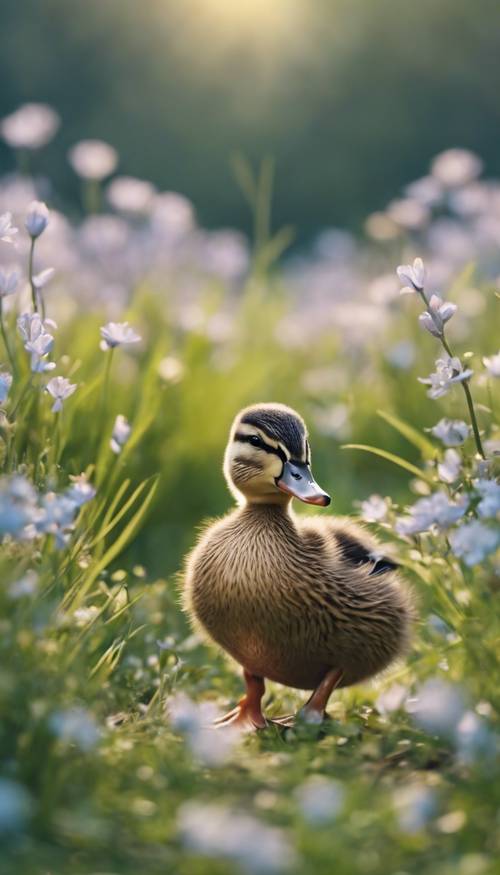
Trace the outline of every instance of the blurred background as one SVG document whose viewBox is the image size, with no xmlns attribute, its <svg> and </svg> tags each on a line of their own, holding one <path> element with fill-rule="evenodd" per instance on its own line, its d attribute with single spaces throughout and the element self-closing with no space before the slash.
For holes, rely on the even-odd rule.
<svg viewBox="0 0 500 875">
<path fill-rule="evenodd" d="M 424 174 L 433 155 L 450 146 L 468 147 L 484 158 L 487 177 L 500 173 L 500 104 L 498 100 L 498 76 L 500 65 L 500 5 L 494 0 L 419 0 L 233 0 L 148 0 L 88 0 L 84 3 L 69 3 L 65 0 L 3 0 L 0 37 L 0 117 L 27 101 L 45 101 L 59 112 L 64 122 L 53 145 L 36 156 L 36 169 L 50 176 L 69 209 L 79 210 L 77 181 L 64 159 L 68 147 L 81 138 L 96 137 L 112 143 L 120 152 L 120 172 L 149 179 L 160 188 L 183 192 L 195 203 L 200 223 L 209 228 L 228 226 L 249 231 L 252 219 L 233 175 L 232 160 L 239 151 L 254 162 L 268 154 L 277 161 L 274 225 L 294 224 L 298 242 L 306 242 L 320 228 L 333 225 L 358 229 L 367 213 L 380 208 L 407 182 Z M 13 153 L 0 144 L 0 172 L 13 169 Z"/>
</svg>

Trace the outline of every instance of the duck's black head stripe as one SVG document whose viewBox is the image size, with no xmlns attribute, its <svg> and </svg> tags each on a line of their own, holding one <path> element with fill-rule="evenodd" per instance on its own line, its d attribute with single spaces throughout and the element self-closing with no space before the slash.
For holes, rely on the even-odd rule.
<svg viewBox="0 0 500 875">
<path fill-rule="evenodd" d="M 279 447 L 275 447 L 270 445 L 266 443 L 262 440 L 260 445 L 257 449 L 265 450 L 264 451 L 277 456 L 280 458 L 283 464 L 288 460 L 285 454 Z M 234 440 L 243 443 L 247 443 L 252 445 L 251 435 L 243 434 L 237 432 L 234 436 Z"/>
<path fill-rule="evenodd" d="M 278 440 L 287 447 L 292 458 L 299 460 L 303 459 L 305 443 L 305 433 L 304 428 L 300 420 L 286 413 L 269 410 L 249 411 L 241 421 L 245 424 L 252 425 L 258 428 L 274 440 Z"/>
</svg>

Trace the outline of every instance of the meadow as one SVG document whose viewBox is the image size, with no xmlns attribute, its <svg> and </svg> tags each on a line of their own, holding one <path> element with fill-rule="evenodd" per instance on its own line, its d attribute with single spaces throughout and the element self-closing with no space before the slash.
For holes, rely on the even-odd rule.
<svg viewBox="0 0 500 875">
<path fill-rule="evenodd" d="M 68 155 L 81 184 L 81 212 L 67 212 L 38 158 L 59 124 L 49 107 L 27 106 L 2 122 L 1 134 L 19 157 L 20 172 L 0 179 L 0 460 L 0 830 L 2 875 L 222 875 L 267 872 L 384 875 L 492 875 L 498 871 L 500 791 L 498 705 L 500 487 L 496 479 L 500 449 L 499 384 L 500 181 L 482 179 L 481 159 L 458 148 L 437 155 L 426 176 L 409 184 L 385 209 L 368 217 L 360 239 L 338 228 L 326 229 L 307 250 L 292 249 L 293 229 L 272 230 L 272 163 L 253 168 L 239 157 L 233 169 L 256 226 L 250 242 L 235 230 L 206 231 L 198 225 L 194 207 L 181 193 L 157 191 L 148 181 L 116 175 L 117 154 L 109 144 L 83 140 Z M 242 693 L 238 669 L 194 635 L 178 605 L 182 561 L 203 522 L 232 506 L 220 468 L 229 426 L 240 406 L 262 400 L 282 401 L 298 409 L 308 423 L 316 478 L 334 496 L 331 512 L 356 516 L 389 544 L 415 594 L 420 615 L 409 657 L 374 682 L 335 693 L 325 726 L 272 727 L 247 737 L 209 727 Z M 267 711 L 296 710 L 303 694 L 271 685 Z"/>
</svg>

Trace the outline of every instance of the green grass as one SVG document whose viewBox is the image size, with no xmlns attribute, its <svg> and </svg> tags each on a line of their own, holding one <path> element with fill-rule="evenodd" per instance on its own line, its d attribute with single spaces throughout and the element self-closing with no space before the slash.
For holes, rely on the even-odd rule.
<svg viewBox="0 0 500 875">
<path fill-rule="evenodd" d="M 46 395 L 22 388 L 28 381 L 27 358 L 19 343 L 16 350 L 19 372 L 2 426 L 4 470 L 22 467 L 40 488 L 65 488 L 70 475 L 87 471 L 98 493 L 82 510 L 68 547 L 58 551 L 51 539 L 3 544 L 0 560 L 0 747 L 5 785 L 0 784 L 0 818 L 15 789 L 20 810 L 2 836 L 2 875 L 127 875 L 131 874 L 224 875 L 240 870 L 234 860 L 203 856 L 183 841 L 179 813 L 189 800 L 208 806 L 227 806 L 229 833 L 234 812 L 245 812 L 282 830 L 295 854 L 292 873 L 486 875 L 498 872 L 500 780 L 494 754 L 498 730 L 498 586 L 492 562 L 470 569 L 456 561 L 444 536 L 425 535 L 395 540 L 392 522 L 378 531 L 394 542 L 419 604 L 420 618 L 409 658 L 376 683 L 342 691 L 332 697 L 331 720 L 320 730 L 304 725 L 284 734 L 272 727 L 237 744 L 217 766 L 196 755 L 196 732 L 173 723 L 168 712 L 177 694 L 224 709 L 239 697 L 242 685 L 234 666 L 193 639 L 179 608 L 177 571 L 203 520 L 226 511 L 231 503 L 220 470 L 229 423 L 241 405 L 260 400 L 278 400 L 299 408 L 310 424 L 316 478 L 334 497 L 333 511 L 353 513 L 353 503 L 375 491 L 392 496 L 396 508 L 416 499 L 408 482 L 436 485 L 435 461 L 443 449 L 423 431 L 445 414 L 466 418 L 459 387 L 441 403 L 430 402 L 415 377 L 427 374 L 436 352 L 434 341 L 419 334 L 412 305 L 399 308 L 383 340 L 365 342 L 351 358 L 340 337 L 325 335 L 308 348 L 291 351 L 276 343 L 277 324 L 288 307 L 279 273 L 249 283 L 240 295 L 233 335 L 221 345 L 200 331 L 181 332 L 153 289 L 139 286 L 126 317 L 144 336 L 140 348 L 116 349 L 106 386 L 105 355 L 97 346 L 104 314 L 82 312 L 57 333 L 58 371 L 79 384 L 56 424 Z M 451 731 L 425 732 L 403 707 L 384 715 L 376 705 L 380 692 L 399 682 L 411 696 L 427 679 L 438 677 L 460 690 L 469 709 L 483 720 L 489 738 L 468 753 L 458 747 Z M 312 823 L 299 800 L 304 781 L 317 774 L 341 783 L 344 799 L 337 815 Z M 315 426 L 317 411 L 341 403 L 349 410 L 351 443 L 383 448 L 384 458 L 342 446 L 348 440 L 323 433 Z M 485 287 L 486 310 L 473 326 L 474 368 L 481 372 L 480 351 L 494 351 L 496 302 Z M 396 369 L 384 359 L 384 346 L 409 335 L 419 344 L 418 361 L 407 372 Z M 323 390 L 306 388 L 305 374 L 341 366 L 348 375 L 343 384 Z M 494 436 L 497 427 L 486 382 L 473 384 L 482 428 Z M 118 457 L 108 449 L 112 424 L 118 412 L 129 417 L 133 434 Z M 299 707 L 301 695 L 270 685 L 267 709 L 275 714 Z M 159 364 L 165 355 L 176 356 L 183 365 L 183 378 L 171 383 L 160 377 Z M 32 593 L 13 598 L 12 586 L 31 568 L 39 580 Z M 217 311 L 223 291 L 206 287 L 206 312 Z M 76 708 L 76 727 L 61 731 L 60 714 Z M 470 485 L 474 449 L 468 441 L 465 483 Z M 430 615 L 446 623 L 446 635 L 427 620 Z M 432 801 L 422 814 L 418 794 Z M 393 464 L 393 455 L 402 458 L 406 469 Z"/>
</svg>

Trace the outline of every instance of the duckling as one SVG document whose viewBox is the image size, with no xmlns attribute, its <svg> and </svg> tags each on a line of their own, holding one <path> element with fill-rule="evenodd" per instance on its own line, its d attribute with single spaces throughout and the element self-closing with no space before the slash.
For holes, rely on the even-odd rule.
<svg viewBox="0 0 500 875">
<path fill-rule="evenodd" d="M 296 517 L 291 508 L 292 498 L 325 508 L 332 501 L 313 479 L 307 428 L 301 416 L 291 408 L 278 403 L 262 403 L 240 410 L 232 425 L 224 459 L 223 473 L 239 508 L 207 527 L 185 562 L 183 605 L 196 629 L 229 654 L 242 668 L 247 691 L 236 707 L 218 722 L 218 726 L 238 726 L 244 729 L 260 729 L 268 725 L 261 706 L 267 679 L 295 689 L 313 691 L 301 712 L 309 722 L 322 722 L 333 689 L 350 686 L 378 674 L 407 650 L 414 613 L 411 594 L 398 575 L 396 562 L 385 556 L 378 541 L 360 526 L 343 518 Z M 280 722 L 289 725 L 289 717 Z"/>
</svg>

